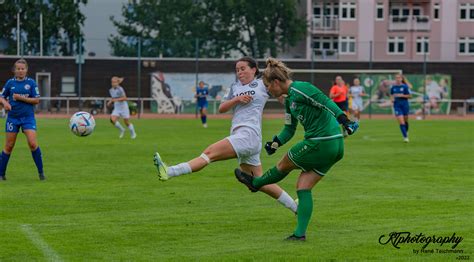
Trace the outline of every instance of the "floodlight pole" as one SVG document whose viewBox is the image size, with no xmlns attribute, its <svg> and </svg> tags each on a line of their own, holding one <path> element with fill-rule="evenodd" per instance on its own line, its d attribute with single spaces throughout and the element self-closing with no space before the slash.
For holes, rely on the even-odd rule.
<svg viewBox="0 0 474 262">
<path fill-rule="evenodd" d="M 314 84 L 314 71 L 313 73 L 314 65 L 314 61 L 315 51 L 313 47 L 313 46 L 312 42 L 310 46 L 311 56 L 311 64 L 310 62 L 311 70 L 311 76 L 310 74 L 311 84 L 315 85 Z M 315 22 L 311 21 L 311 28 L 312 32 L 314 28 L 314 23 Z M 325 4 L 323 1 L 323 5 Z M 323 19 L 324 21 L 324 16 Z M 324 15 L 324 12 L 323 13 Z"/>
<path fill-rule="evenodd" d="M 20 11 L 18 11 L 17 14 L 17 28 L 16 32 L 17 34 L 16 33 L 17 39 L 17 56 L 20 56 Z"/>
<path fill-rule="evenodd" d="M 195 40 L 195 87 L 196 89 L 198 85 L 199 65 L 199 40 L 197 37 Z M 195 118 L 199 117 L 198 116 L 198 105 L 196 100 L 195 114 Z M 214 113 L 215 115 L 215 112 Z"/>
<path fill-rule="evenodd" d="M 373 48 L 373 41 L 370 41 L 369 44 L 369 70 L 372 70 L 373 68 Z M 371 119 L 372 115 L 372 84 L 371 84 L 369 92 L 369 119 Z"/>
<path fill-rule="evenodd" d="M 372 70 L 373 68 L 373 41 L 370 41 L 369 44 L 369 69 Z"/>
<path fill-rule="evenodd" d="M 80 35 L 78 42 L 78 88 L 79 106 L 79 111 L 83 110 L 82 109 L 82 99 L 81 101 L 82 95 L 82 54 L 82 38 Z"/>
<path fill-rule="evenodd" d="M 195 86 L 199 85 L 198 84 L 199 65 L 199 40 L 197 37 L 195 40 Z"/>
<path fill-rule="evenodd" d="M 43 16 L 41 11 L 40 14 L 40 56 L 43 56 Z"/>
<path fill-rule="evenodd" d="M 427 69 L 426 61 L 427 63 L 427 58 L 425 46 L 423 46 L 424 53 L 423 70 L 424 79 L 423 84 L 424 85 L 423 92 L 423 100 L 422 109 L 423 119 L 425 119 L 426 115 L 425 109 L 425 105 L 427 101 L 426 100 L 426 91 L 427 87 L 426 83 Z"/>
<path fill-rule="evenodd" d="M 138 102 L 137 107 L 138 115 L 138 119 L 140 119 L 141 113 L 141 102 L 142 104 L 141 97 L 141 37 L 138 37 L 138 46 L 137 51 L 138 55 L 137 64 L 137 84 Z"/>
</svg>

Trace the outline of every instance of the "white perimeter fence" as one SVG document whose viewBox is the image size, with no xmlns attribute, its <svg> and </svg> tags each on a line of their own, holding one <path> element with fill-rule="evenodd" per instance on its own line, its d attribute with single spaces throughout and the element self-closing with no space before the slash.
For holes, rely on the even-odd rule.
<svg viewBox="0 0 474 262">
<path fill-rule="evenodd" d="M 67 114 L 71 114 L 78 111 L 86 111 L 95 114 L 106 114 L 111 113 L 112 108 L 107 107 L 106 104 L 110 97 L 40 97 L 40 103 L 36 107 L 36 113 Z M 183 114 L 190 114 L 197 113 L 196 100 L 179 100 L 166 111 L 159 107 L 153 98 L 145 98 L 129 97 L 128 101 L 132 114 L 152 113 Z M 428 101 L 410 101 L 411 106 L 419 108 L 410 113 L 417 114 L 422 113 L 428 115 L 432 114 L 443 115 L 461 115 L 474 114 L 474 99 L 443 99 L 438 101 L 440 108 L 444 108 L 443 110 L 431 108 Z M 364 107 L 363 114 L 392 114 L 391 105 L 387 105 L 387 100 L 379 101 L 364 99 Z M 283 113 L 284 107 L 275 99 L 270 99 L 265 108 L 264 113 Z M 208 114 L 217 114 L 219 105 L 221 100 L 208 99 Z M 385 110 L 381 110 L 378 106 L 383 103 L 385 104 Z"/>
</svg>

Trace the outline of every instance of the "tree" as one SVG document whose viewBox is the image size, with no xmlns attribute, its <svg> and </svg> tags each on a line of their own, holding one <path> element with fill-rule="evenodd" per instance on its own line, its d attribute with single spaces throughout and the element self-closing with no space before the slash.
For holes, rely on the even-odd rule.
<svg viewBox="0 0 474 262">
<path fill-rule="evenodd" d="M 87 5 L 87 0 L 64 1 L 62 0 L 16 0 L 14 1 L 6 1 L 4 4 L 0 4 L 1 21 L 0 22 L 0 37 L 6 40 L 8 44 L 8 48 L 3 52 L 7 54 L 17 54 L 17 34 L 16 30 L 17 26 L 17 13 L 19 14 L 20 20 L 20 34 L 22 54 L 38 55 L 40 51 L 40 13 L 43 13 L 43 46 L 45 55 L 63 55 L 65 56 L 75 54 L 74 49 L 77 45 L 77 40 L 84 37 L 80 27 L 84 24 L 85 17 L 80 10 L 80 5 Z"/>
<path fill-rule="evenodd" d="M 110 37 L 109 39 L 114 55 L 123 56 L 136 56 L 137 52 L 137 42 L 139 37 L 142 38 L 142 56 L 157 56 L 161 55 L 179 57 L 190 57 L 195 55 L 195 39 L 204 39 L 209 38 L 209 32 L 206 28 L 211 26 L 204 7 L 204 3 L 197 3 L 191 0 L 183 0 L 179 1 L 167 0 L 145 0 L 137 4 L 125 4 L 122 8 L 122 14 L 124 18 L 124 22 L 120 22 L 111 17 L 111 19 L 117 28 L 119 35 Z M 206 49 L 202 44 L 202 49 Z"/>
<path fill-rule="evenodd" d="M 234 48 L 240 51 L 242 55 L 249 55 L 259 58 L 268 55 L 275 57 L 282 51 L 295 44 L 305 36 L 307 27 L 305 19 L 298 18 L 296 7 L 298 2 L 294 0 L 233 0 L 231 1 L 211 1 L 216 8 L 216 13 L 220 14 L 224 25 L 223 30 L 233 30 L 232 35 L 237 37 L 234 40 Z M 230 20 L 224 20 L 228 16 L 233 18 Z"/>
<path fill-rule="evenodd" d="M 115 56 L 135 56 L 137 52 L 137 38 L 142 38 L 142 56 L 157 56 L 192 57 L 196 56 L 196 45 L 201 56 L 210 57 L 217 57 L 228 56 L 233 52 L 237 51 L 244 55 L 251 55 L 255 57 L 263 57 L 267 55 L 277 56 L 278 52 L 294 45 L 305 36 L 306 28 L 306 21 L 297 17 L 296 0 L 272 0 L 268 1 L 260 0 L 184 0 L 180 1 L 166 0 L 143 0 L 138 4 L 127 4 L 122 7 L 123 22 L 117 21 L 113 16 L 111 19 L 118 30 L 119 35 L 108 38 Z"/>
</svg>

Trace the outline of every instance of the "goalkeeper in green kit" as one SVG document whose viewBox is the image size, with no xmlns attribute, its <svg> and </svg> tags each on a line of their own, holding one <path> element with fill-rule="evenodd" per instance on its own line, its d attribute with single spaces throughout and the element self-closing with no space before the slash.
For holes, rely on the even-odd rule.
<svg viewBox="0 0 474 262">
<path fill-rule="evenodd" d="M 306 237 L 306 230 L 312 214 L 313 202 L 311 190 L 326 174 L 334 164 L 344 157 L 344 141 L 339 124 L 351 135 L 358 129 L 358 123 L 350 121 L 334 102 L 313 85 L 307 82 L 291 81 L 291 70 L 283 63 L 273 58 L 269 58 L 266 62 L 266 68 L 263 73 L 263 81 L 269 92 L 274 97 L 287 96 L 285 100 L 285 125 L 282 131 L 264 146 L 269 155 L 274 154 L 277 148 L 287 143 L 293 136 L 299 121 L 305 129 L 304 140 L 292 146 L 275 167 L 269 169 L 260 177 L 254 177 L 238 169 L 234 170 L 236 178 L 253 192 L 258 191 L 262 186 L 279 182 L 287 176 L 293 169 L 301 169 L 297 184 L 297 192 L 299 203 L 297 211 L 297 225 L 295 231 L 286 239 L 304 241 Z"/>
</svg>

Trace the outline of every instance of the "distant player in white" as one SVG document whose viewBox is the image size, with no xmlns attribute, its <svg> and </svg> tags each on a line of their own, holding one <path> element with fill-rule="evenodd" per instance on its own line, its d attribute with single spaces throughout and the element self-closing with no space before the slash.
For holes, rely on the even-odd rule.
<svg viewBox="0 0 474 262">
<path fill-rule="evenodd" d="M 366 96 L 365 91 L 363 86 L 361 86 L 359 78 L 355 78 L 353 81 L 353 86 L 351 86 L 349 91 L 352 98 L 352 107 L 351 105 L 352 112 L 355 118 L 358 120 L 360 119 L 360 113 L 363 109 L 363 103 L 362 96 Z"/>
<path fill-rule="evenodd" d="M 124 78 L 114 76 L 111 80 L 111 86 L 113 86 L 109 90 L 110 95 L 112 98 L 107 102 L 107 106 L 111 106 L 113 102 L 114 108 L 112 112 L 110 120 L 112 124 L 120 130 L 119 138 L 123 138 L 125 132 L 125 128 L 120 124 L 119 119 L 122 116 L 124 123 L 128 128 L 130 132 L 132 140 L 137 137 L 133 124 L 129 123 L 130 113 L 128 105 L 125 90 L 119 85 L 123 82 Z"/>
<path fill-rule="evenodd" d="M 219 112 L 223 113 L 233 109 L 233 113 L 232 124 L 229 136 L 207 147 L 200 156 L 189 161 L 168 167 L 161 159 L 159 154 L 155 152 L 154 163 L 158 170 L 158 176 L 160 180 L 165 181 L 170 178 L 199 171 L 212 162 L 236 158 L 238 159 L 241 169 L 256 176 L 262 176 L 262 168 L 260 160 L 260 154 L 262 146 L 261 125 L 263 108 L 269 96 L 262 81 L 255 77 L 259 74 L 257 63 L 253 58 L 247 57 L 243 57 L 236 62 L 236 73 L 238 81 L 234 83 L 225 98 L 219 107 Z M 291 211 L 296 212 L 297 206 L 294 200 L 276 184 L 266 185 L 262 191 L 276 199 Z"/>
</svg>

